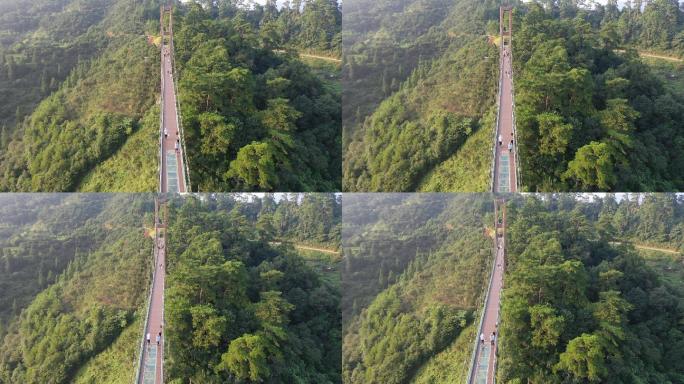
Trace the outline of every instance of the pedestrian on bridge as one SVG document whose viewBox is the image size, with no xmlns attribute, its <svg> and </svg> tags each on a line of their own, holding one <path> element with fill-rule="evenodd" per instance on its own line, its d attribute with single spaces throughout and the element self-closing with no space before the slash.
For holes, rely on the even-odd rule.
<svg viewBox="0 0 684 384">
<path fill-rule="evenodd" d="M 158 347 L 160 345 L 161 333 L 160 334 L 156 336 L 156 341 Z"/>
<path fill-rule="evenodd" d="M 146 336 L 146 338 L 148 346 L 149 346 L 151 337 L 150 338 L 150 333 L 148 332 Z"/>
<path fill-rule="evenodd" d="M 164 135 L 165 139 L 168 138 L 168 133 L 167 128 L 164 128 Z"/>
<path fill-rule="evenodd" d="M 512 141 L 508 144 L 508 148 L 509 152 L 511 152 L 513 147 L 513 141 Z"/>
<path fill-rule="evenodd" d="M 482 333 L 481 332 L 480 337 L 481 344 L 484 344 L 485 340 L 484 333 Z"/>
<path fill-rule="evenodd" d="M 498 139 L 499 146 L 503 145 L 502 144 L 503 139 L 501 134 L 499 134 Z"/>
<path fill-rule="evenodd" d="M 177 153 L 179 150 L 179 142 L 178 139 L 175 143 L 175 149 Z"/>
<path fill-rule="evenodd" d="M 495 332 L 492 332 L 491 336 L 490 337 L 490 341 L 492 346 L 494 346 L 496 338 L 496 336 Z"/>
</svg>

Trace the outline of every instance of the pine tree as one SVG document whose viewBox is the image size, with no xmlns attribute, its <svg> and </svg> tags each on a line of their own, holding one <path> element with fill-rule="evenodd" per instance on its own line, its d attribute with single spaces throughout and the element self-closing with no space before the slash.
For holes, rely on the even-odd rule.
<svg viewBox="0 0 684 384">
<path fill-rule="evenodd" d="M 46 94 L 48 93 L 49 87 L 48 89 L 47 71 L 45 68 L 41 76 L 41 94 L 45 95 Z"/>
<path fill-rule="evenodd" d="M 3 125 L 0 131 L 0 148 L 4 148 L 8 145 L 9 139 L 9 134 L 8 134 L 6 125 L 3 124 Z"/>
<path fill-rule="evenodd" d="M 14 60 L 12 56 L 8 56 L 6 65 L 7 69 L 7 76 L 8 80 L 12 81 L 14 80 L 15 64 Z"/>
</svg>

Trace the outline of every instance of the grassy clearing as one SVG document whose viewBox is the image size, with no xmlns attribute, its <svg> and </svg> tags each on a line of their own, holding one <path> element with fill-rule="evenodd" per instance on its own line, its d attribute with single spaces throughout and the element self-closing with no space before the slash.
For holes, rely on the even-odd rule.
<svg viewBox="0 0 684 384">
<path fill-rule="evenodd" d="M 647 263 L 650 266 L 660 273 L 661 277 L 672 286 L 676 288 L 680 292 L 684 294 L 684 257 L 681 255 L 652 250 L 642 249 L 637 248 L 637 250 Z"/>
<path fill-rule="evenodd" d="M 336 285 L 339 286 L 341 280 L 341 276 L 339 267 L 341 260 L 341 255 L 311 250 L 307 250 L 298 248 L 296 250 L 301 257 L 306 260 L 308 264 L 321 274 L 323 278 Z"/>
<path fill-rule="evenodd" d="M 654 72 L 657 75 L 663 80 L 666 87 L 672 92 L 684 98 L 684 62 L 678 62 L 666 61 L 654 58 L 642 57 L 643 62 L 647 64 Z"/>
<path fill-rule="evenodd" d="M 341 85 L 341 63 L 307 56 L 300 56 L 300 60 L 312 69 L 315 74 L 323 81 L 327 89 L 331 91 L 336 95 L 341 95 L 342 86 Z"/>
</svg>

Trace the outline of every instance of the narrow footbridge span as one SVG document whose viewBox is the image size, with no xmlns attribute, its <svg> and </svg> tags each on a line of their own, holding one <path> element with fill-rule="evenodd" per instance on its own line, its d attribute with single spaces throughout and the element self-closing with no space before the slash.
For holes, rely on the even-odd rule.
<svg viewBox="0 0 684 384">
<path fill-rule="evenodd" d="M 499 322 L 501 293 L 506 259 L 506 205 L 504 199 L 496 199 L 495 208 L 494 260 L 487 293 L 485 299 L 479 327 L 474 345 L 470 369 L 467 384 L 494 384 L 496 379 L 497 351 L 499 336 L 498 328 Z"/>
<path fill-rule="evenodd" d="M 136 378 L 136 384 L 160 384 L 164 382 L 164 348 L 165 344 L 164 321 L 164 298 L 166 263 L 166 232 L 168 212 L 166 201 L 158 199 L 155 203 L 155 223 L 153 236 L 154 240 L 153 274 L 148 301 L 148 309 L 140 345 L 139 360 Z"/>
<path fill-rule="evenodd" d="M 189 176 L 187 158 L 185 150 L 185 140 L 179 112 L 179 104 L 177 100 L 173 36 L 173 6 L 162 6 L 160 14 L 161 36 L 161 81 L 159 155 L 159 193 L 183 193 L 191 190 Z"/>
<path fill-rule="evenodd" d="M 497 119 L 493 145 L 493 157 L 491 171 L 491 191 L 495 193 L 517 192 L 519 188 L 519 174 L 518 145 L 515 116 L 515 108 L 513 81 L 512 16 L 513 7 L 508 5 L 500 6 L 500 56 L 499 87 L 497 103 Z"/>
</svg>

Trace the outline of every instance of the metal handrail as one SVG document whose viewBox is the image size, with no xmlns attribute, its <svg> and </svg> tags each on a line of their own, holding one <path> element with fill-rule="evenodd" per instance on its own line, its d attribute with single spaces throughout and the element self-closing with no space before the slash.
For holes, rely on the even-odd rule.
<svg viewBox="0 0 684 384">
<path fill-rule="evenodd" d="M 156 252 L 157 246 L 156 239 L 158 228 L 156 222 L 156 216 L 155 218 L 155 239 L 154 246 L 152 251 L 153 255 L 152 259 L 154 260 L 152 267 L 152 276 L 147 303 L 147 311 L 141 339 L 139 354 L 139 361 L 136 373 L 135 382 L 137 384 L 141 383 L 140 377 L 142 372 L 141 369 L 144 363 L 143 361 L 145 344 L 146 339 L 146 335 L 148 328 L 149 318 L 151 310 L 151 305 L 153 290 L 154 283 L 156 275 L 156 268 L 157 258 L 158 254 Z"/>
<path fill-rule="evenodd" d="M 163 384 L 165 381 L 164 373 L 165 345 L 166 333 L 167 331 L 164 327 L 162 331 L 163 332 L 161 340 L 161 365 L 160 369 L 161 373 L 161 380 Z M 167 245 L 166 238 L 167 240 L 168 221 L 165 226 L 164 237 L 164 263 L 163 267 L 164 269 L 163 273 L 166 273 L 167 257 L 168 256 L 167 249 Z M 166 326 L 165 317 L 165 278 L 162 287 L 162 326 Z"/>
<path fill-rule="evenodd" d="M 170 22 L 170 50 L 172 70 L 174 75 L 173 84 L 173 89 L 176 107 L 176 122 L 180 135 L 181 147 L 182 151 L 181 158 L 182 168 L 186 193 L 192 190 L 191 185 L 189 169 L 187 158 L 186 147 L 182 122 L 182 117 L 180 111 L 180 104 L 177 92 L 176 82 L 179 78 L 175 61 L 175 48 L 173 36 L 173 10 L 172 10 L 169 18 Z"/>
<path fill-rule="evenodd" d="M 515 143 L 516 147 L 514 152 L 515 156 L 516 172 L 516 192 L 520 192 L 521 182 L 520 176 L 521 170 L 520 172 L 521 165 L 519 159 L 519 155 L 520 143 L 518 139 L 517 130 L 516 111 L 515 96 L 514 83 L 513 66 L 511 66 L 511 80 L 512 114 L 512 126 Z M 512 61 L 512 46 L 511 48 L 511 63 Z"/>
<path fill-rule="evenodd" d="M 160 108 L 160 120 L 159 143 L 159 155 L 158 170 L 159 178 L 158 191 L 160 194 L 163 190 L 162 182 L 163 183 L 162 171 L 163 157 L 163 141 L 164 119 L 164 92 L 165 86 L 164 73 L 164 69 L 163 62 L 164 64 L 163 49 L 164 45 L 163 26 L 162 27 L 162 38 L 160 46 L 161 66 L 161 85 Z"/>
<path fill-rule="evenodd" d="M 497 233 L 495 233 L 494 242 L 494 248 L 493 252 L 494 256 L 494 259 L 492 263 L 492 268 L 488 285 L 487 292 L 484 299 L 478 330 L 476 333 L 476 338 L 472 355 L 471 360 L 470 368 L 467 383 L 472 383 L 473 375 L 475 368 L 479 345 L 479 336 L 482 332 L 483 325 L 484 319 L 485 314 L 488 303 L 494 276 L 496 265 L 496 245 Z M 495 218 L 495 224 L 496 222 L 496 216 Z M 496 224 L 495 229 L 496 231 Z"/>
<path fill-rule="evenodd" d="M 494 132 L 494 137 L 492 143 L 492 163 L 490 175 L 490 190 L 492 193 L 496 193 L 495 179 L 497 155 L 497 143 L 499 131 L 500 130 L 499 123 L 500 119 L 501 99 L 501 92 L 503 81 L 503 58 L 502 54 L 503 48 L 503 34 L 501 37 L 501 45 L 499 55 L 499 80 L 497 96 L 497 105 L 496 122 Z"/>
</svg>

